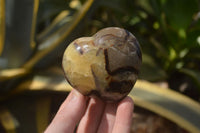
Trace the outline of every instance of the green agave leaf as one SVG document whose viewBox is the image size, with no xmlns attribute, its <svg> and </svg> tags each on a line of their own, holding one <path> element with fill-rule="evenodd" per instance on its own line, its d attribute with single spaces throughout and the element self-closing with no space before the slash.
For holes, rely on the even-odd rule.
<svg viewBox="0 0 200 133">
<path fill-rule="evenodd" d="M 54 33 L 58 30 L 61 28 L 59 27 L 61 27 L 68 22 L 70 22 L 72 18 L 72 16 L 70 14 L 70 10 L 64 10 L 60 12 L 52 22 L 50 25 L 45 28 L 42 32 L 37 35 L 37 40 L 38 42 L 42 42 L 44 40 L 49 36 Z"/>
<path fill-rule="evenodd" d="M 39 72 L 36 74 L 32 76 L 30 76 L 24 80 L 23 81 L 22 83 L 17 86 L 16 87 L 16 88 L 4 95 L 0 95 L 0 101 L 3 101 L 8 99 L 15 95 L 17 95 L 23 92 L 28 91 L 44 91 L 42 90 L 51 91 L 59 91 L 64 92 L 69 91 L 72 89 L 70 85 L 67 83 L 65 78 L 64 78 L 63 72 L 61 69 L 55 68 L 50 68 L 45 71 L 41 72 Z M 19 72 L 20 70 L 16 70 L 16 72 Z M 23 74 L 23 70 L 20 71 L 22 71 Z M 61 76 L 62 74 L 63 76 Z"/>
<path fill-rule="evenodd" d="M 200 126 L 199 128 L 200 118 L 200 104 L 185 96 L 170 89 L 165 89 L 158 86 L 154 84 L 144 81 L 138 80 L 134 88 L 131 92 L 130 95 L 133 99 L 134 100 L 136 105 L 140 106 L 146 109 L 156 113 L 174 122 L 183 128 L 192 133 L 196 133 L 200 132 Z"/>
<path fill-rule="evenodd" d="M 135 85 L 134 89 L 130 92 L 129 96 L 132 97 L 136 105 L 156 113 L 170 120 L 185 129 L 192 133 L 200 132 L 200 126 L 199 128 L 200 118 L 200 104 L 185 96 L 181 94 L 166 88 L 162 88 L 156 85 L 146 81 L 138 80 Z M 29 79 L 18 86 L 16 90 L 12 95 L 18 95 L 24 92 L 29 92 L 33 95 L 34 94 L 41 93 L 43 94 L 49 92 L 56 93 L 60 92 L 61 93 L 65 93 L 69 92 L 72 88 L 65 80 L 64 78 L 59 75 L 63 72 L 59 71 L 50 71 L 54 73 L 50 74 L 48 73 L 39 75 L 31 79 Z M 40 131 L 44 130 L 45 126 L 48 123 L 42 120 L 43 115 L 37 114 L 37 123 L 41 124 L 36 124 L 38 128 L 37 130 Z M 49 109 L 48 108 L 49 102 L 47 98 L 41 105 L 37 105 L 38 108 L 42 106 L 47 102 L 47 107 L 43 107 L 46 108 L 43 112 L 47 113 Z M 47 116 L 44 114 L 44 120 L 47 120 Z M 5 97 L 4 100 L 2 98 L 1 100 L 6 101 Z"/>
<path fill-rule="evenodd" d="M 1 0 L 0 3 L 0 57 L 1 55 L 3 50 L 5 37 L 5 0 Z M 0 64 L 2 62 L 0 59 Z M 0 67 L 1 69 L 1 65 Z"/>
<path fill-rule="evenodd" d="M 4 81 L 12 78 L 17 77 L 24 75 L 25 75 L 31 71 L 29 70 L 45 56 L 55 49 L 57 47 L 67 38 L 80 22 L 84 17 L 92 5 L 94 1 L 95 0 L 87 0 L 83 5 L 77 13 L 75 13 L 69 23 L 65 21 L 67 16 L 64 13 L 64 17 L 62 16 L 63 17 L 57 16 L 60 18 L 55 19 L 50 27 L 49 26 L 50 29 L 45 31 L 41 38 L 42 42 L 39 44 L 38 51 L 24 64 L 22 68 L 16 69 L 15 68 L 2 70 L 0 73 L 0 81 Z M 33 4 L 34 6 L 35 4 L 33 16 L 32 24 L 27 27 L 31 27 L 32 31 L 30 34 L 29 39 L 33 38 L 35 29 L 35 20 L 37 16 L 38 0 L 35 0 Z M 7 59 L 8 55 L 2 55 L 3 58 L 0 57 L 0 62 L 6 58 L 6 61 L 2 61 L 7 63 Z M 10 55 L 16 57 L 14 58 L 18 58 L 18 56 L 14 56 L 13 52 L 3 51 L 3 53 L 10 54 Z M 17 53 L 15 47 L 22 47 L 24 46 L 20 46 L 14 45 L 11 50 L 15 50 L 15 53 L 19 54 L 21 56 L 18 51 Z M 20 59 L 23 59 L 28 56 L 25 55 L 26 51 L 25 50 L 25 54 L 23 50 L 23 52 L 19 52 L 23 55 L 23 58 Z M 30 48 L 31 51 L 31 48 L 30 43 L 26 45 L 26 46 Z M 18 65 L 19 64 L 20 64 L 18 60 L 17 59 L 13 60 L 16 61 Z M 19 23 L 22 22 L 18 18 Z M 27 38 L 28 40 L 27 36 L 26 39 L 23 39 L 24 42 Z M 4 63 L 0 63 L 1 66 Z M 8 65 L 4 65 L 5 68 Z M 64 25 L 63 23 L 65 20 Z M 10 61 L 13 63 L 15 62 Z M 46 60 L 42 61 L 45 62 L 45 61 Z"/>
<path fill-rule="evenodd" d="M 1 0 L 1 30 L 2 34 L 1 39 L 1 45 L 0 43 L 1 49 L 1 54 L 0 59 L 1 63 L 0 64 L 0 68 L 13 68 L 21 66 L 28 58 L 31 54 L 33 51 L 34 42 L 33 37 L 35 26 L 35 22 L 36 20 L 34 16 L 37 12 L 38 4 L 38 0 L 22 0 L 17 2 L 14 0 L 4 1 Z M 2 46 L 4 46 L 3 51 L 2 50 Z"/>
<path fill-rule="evenodd" d="M 27 74 L 29 72 L 25 69 L 21 68 L 17 68 L 15 69 L 5 69 L 1 71 L 0 72 L 0 81 L 3 81 L 14 78 Z"/>
<path fill-rule="evenodd" d="M 66 39 L 75 28 L 78 24 L 83 18 L 86 14 L 92 5 L 94 1 L 95 0 L 89 0 L 84 3 L 84 4 L 81 8 L 76 14 L 74 14 L 73 18 L 70 23 L 67 23 L 59 28 L 54 34 L 50 36 L 40 44 L 39 45 L 38 51 L 31 57 L 31 59 L 26 62 L 23 67 L 30 69 L 39 61 L 46 55 L 56 48 L 56 47 Z"/>
</svg>

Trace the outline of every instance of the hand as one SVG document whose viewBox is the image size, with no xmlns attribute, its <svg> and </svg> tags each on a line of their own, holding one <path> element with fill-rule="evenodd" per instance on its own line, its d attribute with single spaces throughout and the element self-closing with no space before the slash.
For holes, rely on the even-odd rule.
<svg viewBox="0 0 200 133">
<path fill-rule="evenodd" d="M 76 131 L 78 133 L 129 133 L 131 128 L 132 120 L 133 106 L 133 102 L 131 98 L 127 96 L 123 100 L 118 103 L 106 103 L 101 100 L 97 98 L 89 98 L 85 96 L 84 96 L 74 89 L 73 89 L 67 98 L 63 103 L 57 113 L 55 117 L 51 123 L 46 130 L 45 133 L 72 133 L 74 132 L 77 125 L 78 124 Z"/>
</svg>

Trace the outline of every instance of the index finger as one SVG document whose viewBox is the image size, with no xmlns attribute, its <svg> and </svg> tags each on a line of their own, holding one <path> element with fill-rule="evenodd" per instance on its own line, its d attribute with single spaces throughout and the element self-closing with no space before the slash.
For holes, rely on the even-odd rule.
<svg viewBox="0 0 200 133">
<path fill-rule="evenodd" d="M 46 130 L 45 133 L 73 133 L 75 129 L 77 123 L 78 123 L 85 112 L 87 104 L 87 99 L 89 99 L 85 96 L 84 96 L 74 89 L 73 89 L 61 106 L 57 113 L 55 117 L 49 126 Z"/>
</svg>

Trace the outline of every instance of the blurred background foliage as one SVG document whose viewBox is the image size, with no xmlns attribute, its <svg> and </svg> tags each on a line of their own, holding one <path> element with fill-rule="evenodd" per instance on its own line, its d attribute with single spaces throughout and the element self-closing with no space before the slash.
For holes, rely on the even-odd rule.
<svg viewBox="0 0 200 133">
<path fill-rule="evenodd" d="M 62 56 L 65 49 L 70 42 L 79 37 L 84 36 L 91 36 L 100 29 L 113 26 L 122 27 L 133 33 L 139 41 L 142 48 L 143 56 L 143 63 L 140 75 L 140 79 L 156 83 L 163 83 L 168 87 L 193 99 L 198 102 L 200 101 L 200 0 L 107 0 L 19 0 L 0 0 L 0 100 L 3 105 L 7 104 L 11 98 L 31 88 L 38 90 L 42 90 L 46 88 L 58 90 L 64 86 L 58 86 L 65 81 L 61 69 Z M 39 81 L 32 87 L 34 80 Z M 50 80 L 49 77 L 54 77 L 54 80 Z M 51 82 L 51 86 L 47 85 Z"/>
<path fill-rule="evenodd" d="M 133 0 L 109 0 L 91 1 L 92 6 L 83 12 L 81 10 L 85 0 L 39 0 L 32 0 L 16 2 L 15 0 L 7 0 L 9 1 L 0 0 L 5 2 L 5 27 L 5 43 L 1 42 L 0 70 L 15 68 L 26 68 L 26 71 L 30 69 L 35 70 L 41 70 L 45 67 L 48 67 L 54 65 L 60 65 L 63 52 L 67 45 L 76 38 L 83 36 L 91 36 L 100 29 L 106 27 L 115 26 L 122 27 L 132 32 L 137 38 L 141 45 L 143 53 L 143 65 L 140 78 L 150 81 L 157 82 L 163 81 L 168 83 L 169 87 L 182 93 L 186 94 L 199 101 L 200 87 L 200 21 L 200 11 L 199 13 L 200 5 L 199 0 L 193 0 L 189 2 L 186 0 Z M 8 76 L 1 74 L 1 79 L 5 80 Z M 27 73 L 22 70 L 17 73 L 19 74 Z M 21 4 L 26 6 L 20 7 Z"/>
<path fill-rule="evenodd" d="M 194 0 L 189 2 L 186 0 L 179 0 L 175 1 L 171 0 L 159 0 L 161 1 L 151 0 L 131 1 L 127 0 L 123 1 L 119 0 L 115 0 L 111 1 L 102 1 L 103 7 L 99 8 L 93 17 L 94 18 L 91 23 L 88 27 L 94 27 L 94 29 L 102 28 L 106 26 L 116 26 L 123 27 L 131 31 L 138 39 L 142 47 L 143 53 L 143 67 L 141 73 L 140 78 L 151 81 L 166 81 L 169 85 L 169 87 L 176 90 L 191 96 L 192 97 L 197 100 L 199 100 L 200 86 L 200 56 L 199 52 L 200 48 L 200 44 L 199 40 L 200 36 L 200 24 L 199 19 L 200 15 L 199 9 L 200 5 L 198 0 Z"/>
<path fill-rule="evenodd" d="M 199 21 L 200 14 L 199 10 L 200 4 L 198 0 L 193 0 L 189 2 L 186 0 L 159 0 L 161 1 L 151 0 L 132 1 L 126 0 L 123 1 L 119 0 L 103 1 L 102 2 L 103 7 L 99 7 L 94 16 L 92 16 L 92 20 L 88 27 L 89 31 L 93 26 L 94 32 L 93 30 L 92 34 L 97 31 L 95 30 L 107 26 L 116 26 L 123 27 L 127 29 L 133 33 L 138 39 L 141 45 L 143 52 L 143 67 L 141 73 L 140 78 L 151 81 L 166 81 L 169 85 L 169 87 L 176 90 L 191 96 L 192 97 L 197 100 L 199 100 L 200 86 L 200 56 L 199 52 L 200 48 L 200 44 L 199 40 L 200 36 L 200 19 Z M 85 34 L 89 33 L 87 29 Z"/>
</svg>

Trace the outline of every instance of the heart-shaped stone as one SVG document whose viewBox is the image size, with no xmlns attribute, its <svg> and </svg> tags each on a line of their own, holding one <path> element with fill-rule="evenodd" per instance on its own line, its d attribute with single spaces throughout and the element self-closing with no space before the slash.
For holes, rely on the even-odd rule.
<svg viewBox="0 0 200 133">
<path fill-rule="evenodd" d="M 134 85 L 137 79 L 142 60 L 142 56 L 139 43 L 134 36 L 128 31 L 124 29 L 115 27 L 110 27 L 101 30 L 91 37 L 85 37 L 79 38 L 70 43 L 64 53 L 62 62 L 65 75 L 67 80 L 72 87 L 76 89 L 84 95 L 94 95 L 98 96 L 103 99 L 109 101 L 115 101 L 120 100 L 126 96 L 130 92 Z"/>
</svg>

